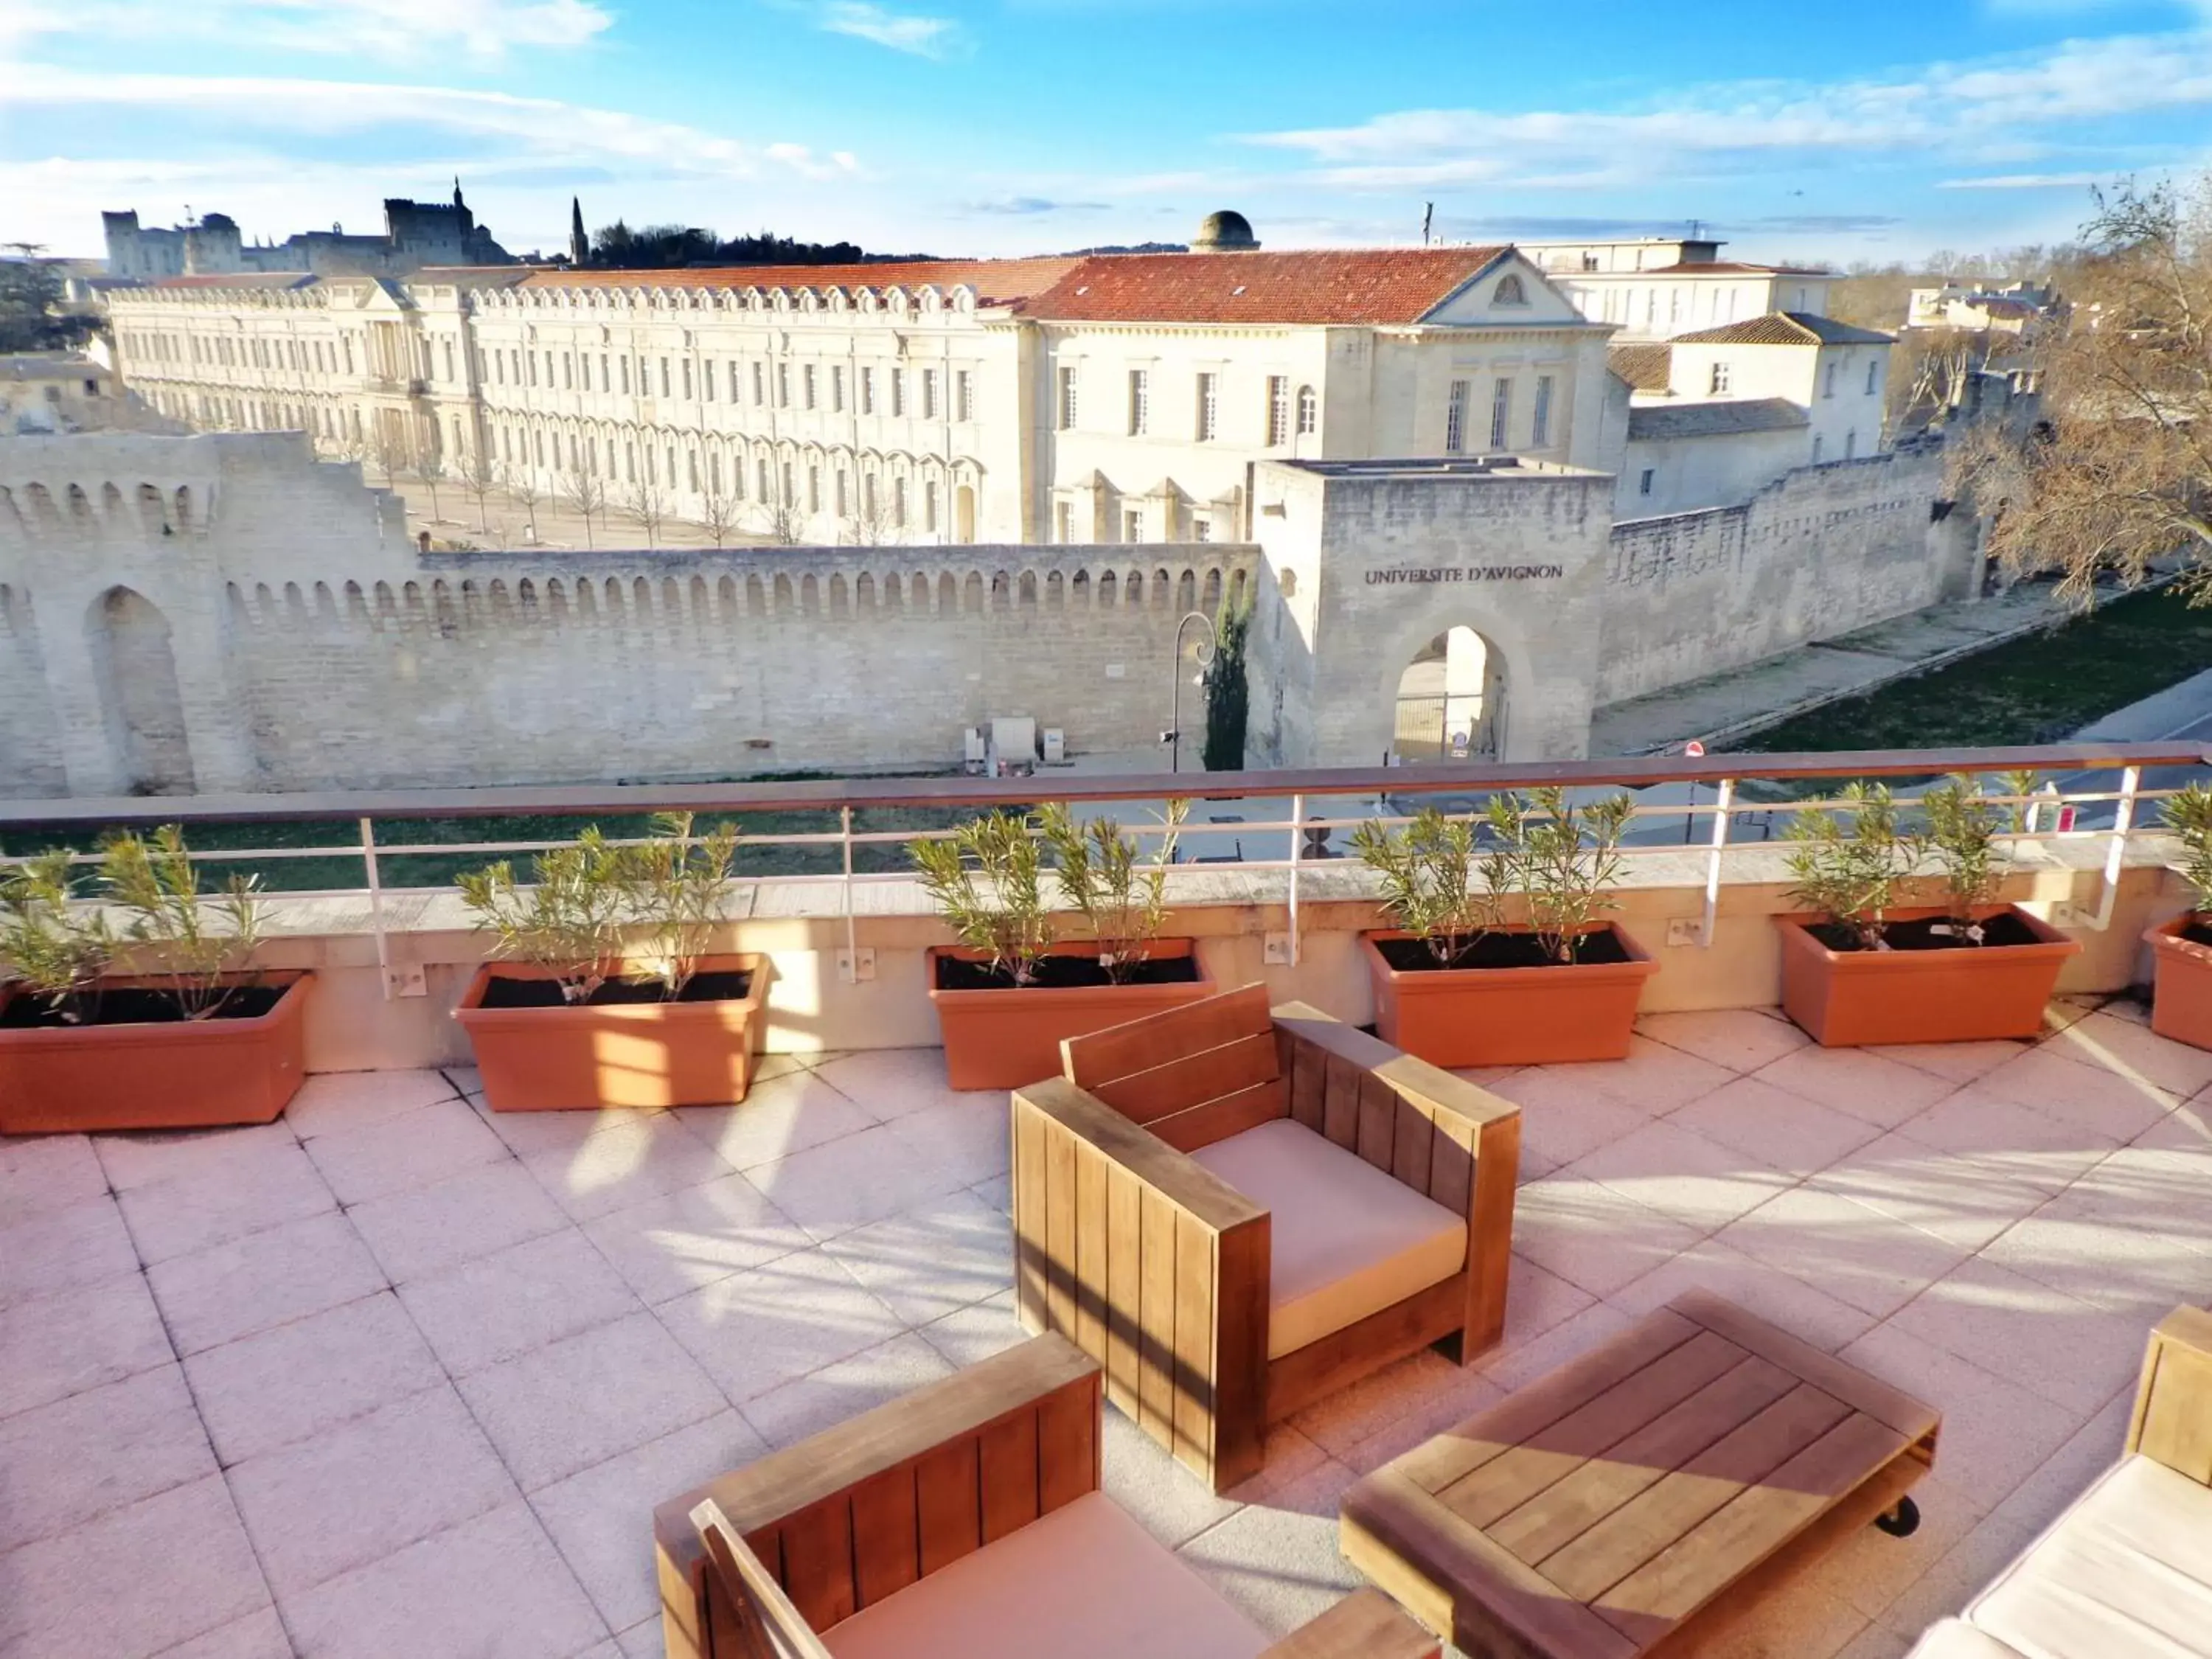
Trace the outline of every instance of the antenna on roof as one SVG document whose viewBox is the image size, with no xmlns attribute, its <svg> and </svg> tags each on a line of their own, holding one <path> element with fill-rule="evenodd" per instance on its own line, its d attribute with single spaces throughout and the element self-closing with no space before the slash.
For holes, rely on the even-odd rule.
<svg viewBox="0 0 2212 1659">
<path fill-rule="evenodd" d="M 1694 241 L 1701 240 L 1702 221 L 1694 219 L 1690 222 L 1690 240 Z"/>
<path fill-rule="evenodd" d="M 1431 243 L 1431 232 L 1433 212 L 1433 202 L 1425 203 L 1425 208 L 1422 222 L 1421 237 L 1422 246 L 1426 246 Z"/>
</svg>

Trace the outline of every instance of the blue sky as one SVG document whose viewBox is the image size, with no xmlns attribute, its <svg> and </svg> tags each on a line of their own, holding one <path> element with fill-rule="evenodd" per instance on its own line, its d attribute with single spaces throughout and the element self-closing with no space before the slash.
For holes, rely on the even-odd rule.
<svg viewBox="0 0 2212 1659">
<path fill-rule="evenodd" d="M 374 229 L 384 195 L 443 196 L 459 173 L 471 204 L 511 250 L 563 245 L 570 193 L 582 195 L 588 222 L 665 221 L 859 240 L 872 250 L 1012 253 L 1182 236 L 1211 208 L 1239 207 L 1273 247 L 1410 240 L 1430 200 L 1441 233 L 1458 240 L 1642 233 L 1705 222 L 1743 258 L 1879 259 L 2065 238 L 2082 219 L 2094 179 L 2194 170 L 2212 141 L 2212 6 L 2118 0 L 1863 0 L 1846 9 L 1717 0 L 1686 4 L 1284 0 L 0 0 L 0 238 L 95 254 L 100 209 L 134 207 L 152 224 L 219 208 L 254 236 L 330 225 Z"/>
</svg>

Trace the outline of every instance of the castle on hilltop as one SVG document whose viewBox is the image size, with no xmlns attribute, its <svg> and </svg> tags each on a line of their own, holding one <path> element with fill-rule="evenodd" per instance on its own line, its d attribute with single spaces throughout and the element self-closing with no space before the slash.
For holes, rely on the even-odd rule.
<svg viewBox="0 0 2212 1659">
<path fill-rule="evenodd" d="M 387 198 L 384 203 L 386 229 L 383 234 L 347 234 L 336 224 L 330 231 L 297 233 L 280 243 L 246 242 L 234 219 L 212 212 L 187 226 L 165 228 L 141 227 L 136 210 L 102 213 L 110 277 L 149 281 L 183 276 L 283 272 L 336 276 L 404 276 L 427 267 L 507 265 L 517 262 L 473 216 L 456 179 L 451 204 Z"/>
</svg>

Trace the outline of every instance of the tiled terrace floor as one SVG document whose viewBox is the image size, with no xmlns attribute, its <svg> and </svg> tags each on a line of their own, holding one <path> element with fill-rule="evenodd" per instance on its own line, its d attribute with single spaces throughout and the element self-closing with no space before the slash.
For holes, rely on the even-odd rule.
<svg viewBox="0 0 2212 1659">
<path fill-rule="evenodd" d="M 0 1654 L 9 1659 L 257 1659 L 294 1653 L 376 1659 L 612 1659 L 659 1651 L 647 1518 L 653 1501 L 1018 1340 L 1010 1304 L 1005 1097 L 947 1093 L 934 1050 L 773 1060 L 744 1106 L 647 1115 L 486 1116 L 468 1072 L 319 1076 L 279 1124 L 245 1131 L 0 1141 Z M 1948 1420 L 1916 1538 L 1860 1537 L 1726 1644 L 1730 1657 L 1893 1659 L 1928 1620 L 1954 1608 L 2117 1452 L 2146 1328 L 2178 1301 L 2212 1302 L 2212 1056 L 2152 1036 L 2131 1005 L 2057 1005 L 2042 1043 L 1828 1054 L 1762 1012 L 1650 1017 L 1628 1062 L 1478 1076 L 1524 1107 L 1526 1152 L 1507 1342 L 1464 1371 L 1427 1352 L 1297 1417 L 1270 1440 L 1268 1468 L 1231 1501 L 1216 1500 L 1109 1412 L 1108 1486 L 1157 1534 L 1278 1630 L 1303 1620 L 1353 1581 L 1334 1549 L 1334 1505 L 1354 1475 L 1565 1359 L 1687 1285 L 1706 1284 L 1942 1407 Z"/>
</svg>

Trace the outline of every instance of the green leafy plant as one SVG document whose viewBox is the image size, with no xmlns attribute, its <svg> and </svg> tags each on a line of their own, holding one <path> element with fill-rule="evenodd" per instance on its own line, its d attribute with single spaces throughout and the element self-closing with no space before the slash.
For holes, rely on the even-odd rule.
<svg viewBox="0 0 2212 1659">
<path fill-rule="evenodd" d="M 1187 799 L 1167 802 L 1158 848 L 1150 870 L 1140 870 L 1141 844 L 1115 821 L 1101 816 L 1079 823 L 1063 802 L 1046 805 L 1037 820 L 1043 840 L 1053 852 L 1056 878 L 1069 902 L 1080 912 L 1098 949 L 1098 963 L 1112 982 L 1125 983 L 1146 960 L 1165 921 L 1165 866 L 1173 862 L 1180 830 L 1190 807 Z"/>
<path fill-rule="evenodd" d="M 1486 807 L 1487 822 L 1500 849 L 1500 874 L 1526 901 L 1531 930 L 1547 957 L 1556 963 L 1576 962 L 1584 939 L 1599 915 L 1615 906 L 1609 894 L 1620 879 L 1621 840 L 1633 813 L 1633 800 L 1620 793 L 1577 807 L 1560 787 L 1533 789 L 1526 799 L 1510 792 L 1492 797 Z"/>
<path fill-rule="evenodd" d="M 726 821 L 695 837 L 693 814 L 681 812 L 656 815 L 651 839 L 618 849 L 613 866 L 624 920 L 643 932 L 629 941 L 629 977 L 659 982 L 667 1000 L 678 999 L 696 973 L 714 927 L 722 920 L 738 841 L 738 826 Z"/>
<path fill-rule="evenodd" d="M 990 952 L 992 967 L 1008 975 L 1018 987 L 1034 983 L 1037 964 L 1054 944 L 1052 923 L 1042 896 L 1041 854 L 1030 816 L 999 811 L 960 825 L 949 838 L 917 841 L 911 854 L 926 890 L 965 946 Z"/>
<path fill-rule="evenodd" d="M 1787 830 L 1789 868 L 1796 884 L 1788 896 L 1850 931 L 1863 949 L 1886 950 L 1887 911 L 1893 907 L 1897 886 L 1924 855 L 1924 842 L 1901 829 L 1897 805 L 1887 786 L 1855 781 L 1838 793 L 1840 811 L 1833 808 L 1808 809 L 1795 815 Z"/>
<path fill-rule="evenodd" d="M 534 855 L 530 884 L 519 883 L 511 862 L 504 860 L 456 878 L 462 896 L 480 930 L 494 934 L 495 956 L 544 968 L 557 981 L 564 1003 L 584 1004 L 623 969 L 623 923 L 625 903 L 619 849 L 609 847 L 597 826 L 590 826 L 572 842 Z"/>
<path fill-rule="evenodd" d="M 1395 834 L 1371 819 L 1357 827 L 1350 841 L 1356 855 L 1382 879 L 1383 908 L 1397 927 L 1422 941 L 1440 966 L 1449 966 L 1462 959 L 1483 935 L 1498 926 L 1501 891 L 1511 879 L 1504 854 L 1484 853 L 1475 823 L 1465 818 L 1450 818 L 1433 806 L 1422 807 L 1412 823 Z"/>
<path fill-rule="evenodd" d="M 2165 803 L 2161 823 L 2180 844 L 2184 853 L 2179 872 L 2197 896 L 2194 908 L 2200 912 L 2212 910 L 2212 787 L 2202 782 L 2192 782 Z"/>
<path fill-rule="evenodd" d="M 163 981 L 161 988 L 175 1000 L 184 1018 L 197 1021 L 218 1015 L 235 990 L 256 982 L 246 969 L 261 940 L 264 915 L 257 878 L 233 874 L 216 895 L 204 894 L 180 826 L 169 823 L 147 836 L 121 831 L 101 845 L 100 898 L 128 918 L 124 934 L 129 966 Z"/>
<path fill-rule="evenodd" d="M 0 873 L 0 981 L 18 981 L 68 1024 L 82 1024 L 95 1017 L 99 979 L 110 969 L 118 946 L 104 911 L 76 904 L 75 853 L 56 848 Z"/>
<path fill-rule="evenodd" d="M 1927 821 L 1925 841 L 1944 871 L 1948 923 L 1954 938 L 1977 946 L 1984 942 L 1986 930 L 1973 912 L 1995 899 L 2007 864 L 1996 845 L 1996 836 L 2011 826 L 2013 816 L 1987 798 L 1973 778 L 1961 775 L 1923 793 L 1919 803 Z"/>
</svg>

